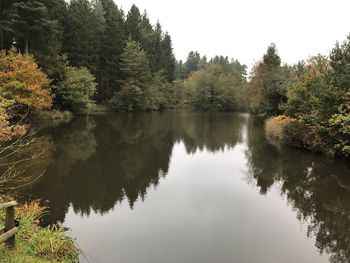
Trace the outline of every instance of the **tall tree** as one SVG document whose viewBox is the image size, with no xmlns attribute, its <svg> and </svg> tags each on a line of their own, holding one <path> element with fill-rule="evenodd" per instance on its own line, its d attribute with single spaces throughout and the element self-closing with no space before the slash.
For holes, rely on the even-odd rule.
<svg viewBox="0 0 350 263">
<path fill-rule="evenodd" d="M 251 93 L 251 107 L 254 113 L 256 113 L 264 117 L 281 114 L 283 112 L 282 105 L 287 102 L 287 90 L 293 79 L 293 68 L 286 66 L 281 67 L 281 60 L 279 56 L 275 45 L 271 44 L 268 48 L 267 51 L 263 57 L 263 61 L 258 64 L 254 67 L 252 77 L 249 86 Z"/>
<path fill-rule="evenodd" d="M 125 46 L 126 39 L 124 27 L 124 19 L 122 11 L 118 9 L 117 5 L 115 4 L 113 0 L 101 0 L 104 12 L 105 25 L 102 42 L 101 49 L 101 81 L 98 92 L 98 99 L 103 100 L 110 99 L 117 90 L 119 90 L 122 78 L 123 78 L 122 73 L 120 69 L 120 65 L 121 55 Z"/>
<path fill-rule="evenodd" d="M 136 5 L 132 5 L 126 17 L 125 26 L 125 30 L 128 37 L 131 37 L 131 39 L 139 43 L 143 42 L 142 41 L 141 28 L 142 21 L 142 17 L 138 8 Z"/>
<path fill-rule="evenodd" d="M 14 31 L 14 24 L 13 22 L 16 17 L 16 10 L 12 0 L 4 0 L 0 1 L 0 48 L 1 50 L 5 49 L 5 46 L 9 46 L 10 45 L 5 45 L 5 34 L 8 33 L 13 33 Z"/>
<path fill-rule="evenodd" d="M 146 91 L 151 79 L 151 75 L 149 67 L 148 60 L 147 56 L 144 50 L 142 50 L 140 44 L 130 39 L 127 43 L 123 54 L 121 60 L 121 69 L 125 78 L 120 91 L 116 93 L 116 94 L 112 100 L 115 104 L 118 109 L 128 111 L 139 111 L 145 109 L 145 100 L 144 102 Z"/>
<path fill-rule="evenodd" d="M 263 62 L 268 68 L 272 68 L 280 66 L 281 62 L 281 60 L 278 54 L 276 46 L 273 42 L 268 48 L 266 53 L 263 57 Z"/>
<path fill-rule="evenodd" d="M 15 21 L 16 25 L 16 33 L 20 39 L 21 43 L 24 47 L 25 53 L 28 54 L 30 49 L 30 41 L 34 40 L 38 41 L 36 37 L 40 38 L 41 34 L 51 32 L 57 28 L 55 28 L 56 24 L 55 21 L 51 20 L 47 9 L 45 5 L 39 1 L 35 0 L 22 0 L 20 1 L 16 1 L 15 6 L 18 14 Z"/>
<path fill-rule="evenodd" d="M 105 24 L 104 20 L 103 9 L 100 1 L 98 0 L 91 2 L 87 0 L 71 0 L 68 6 L 68 11 L 65 34 L 64 46 L 64 50 L 67 54 L 70 62 L 73 66 L 80 67 L 86 67 L 95 75 L 98 82 L 100 82 L 101 77 L 100 76 L 101 70 L 100 57 L 102 38 Z"/>
<path fill-rule="evenodd" d="M 188 55 L 187 59 L 184 65 L 185 67 L 185 76 L 187 77 L 193 72 L 198 70 L 198 65 L 201 58 L 198 52 L 191 51 Z"/>
<path fill-rule="evenodd" d="M 162 46 L 163 54 L 162 65 L 166 79 L 170 82 L 174 80 L 175 76 L 175 57 L 173 53 L 172 42 L 170 35 L 167 33 L 165 33 L 164 38 L 162 41 Z"/>
</svg>

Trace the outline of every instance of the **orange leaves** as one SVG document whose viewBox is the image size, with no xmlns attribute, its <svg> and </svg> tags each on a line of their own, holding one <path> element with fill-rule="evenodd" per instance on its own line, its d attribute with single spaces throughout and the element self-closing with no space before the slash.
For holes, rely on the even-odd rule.
<svg viewBox="0 0 350 263">
<path fill-rule="evenodd" d="M 40 109 L 51 107 L 52 101 L 52 97 L 49 90 L 47 88 L 49 81 L 46 75 L 38 66 L 35 62 L 33 57 L 20 54 L 13 49 L 7 52 L 0 50 L 0 141 L 10 141 L 13 137 L 23 135 L 26 131 L 26 125 L 14 124 L 9 123 L 10 117 L 6 109 L 12 106 L 17 106 L 17 105 Z"/>
<path fill-rule="evenodd" d="M 16 105 L 21 105 L 39 109 L 50 108 L 52 104 L 52 97 L 50 91 L 46 88 L 50 82 L 46 75 L 38 66 L 35 62 L 33 57 L 18 53 L 14 50 L 10 50 L 9 52 L 1 51 L 0 54 L 0 95 L 2 96 Z"/>
<path fill-rule="evenodd" d="M 8 119 L 9 121 L 9 117 L 8 115 L 3 108 L 0 107 L 0 142 L 3 141 L 7 141 L 11 140 L 14 136 L 19 136 L 25 134 L 26 130 L 27 127 L 24 125 L 10 125 Z"/>
</svg>

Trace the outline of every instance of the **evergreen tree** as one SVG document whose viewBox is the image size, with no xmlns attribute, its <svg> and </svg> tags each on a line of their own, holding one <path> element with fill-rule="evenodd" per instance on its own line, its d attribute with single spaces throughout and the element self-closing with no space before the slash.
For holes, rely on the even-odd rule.
<svg viewBox="0 0 350 263">
<path fill-rule="evenodd" d="M 1 1 L 0 2 L 0 50 L 2 50 L 9 47 L 11 43 L 9 43 L 11 38 L 8 34 L 14 32 L 14 24 L 13 22 L 16 17 L 16 10 L 12 0 L 3 0 Z"/>
<path fill-rule="evenodd" d="M 128 37 L 131 37 L 131 39 L 139 43 L 143 42 L 142 41 L 141 29 L 142 19 L 140 12 L 137 6 L 133 4 L 127 15 L 125 23 L 125 30 Z"/>
<path fill-rule="evenodd" d="M 198 70 L 198 65 L 200 61 L 200 56 L 198 52 L 191 51 L 188 55 L 187 59 L 184 65 L 185 69 L 185 77 L 187 77 L 193 72 Z"/>
<path fill-rule="evenodd" d="M 151 50 L 149 55 L 150 59 L 150 65 L 151 71 L 152 73 L 156 73 L 162 70 L 163 69 L 162 64 L 163 59 L 164 55 L 162 43 L 163 35 L 161 26 L 159 22 L 158 21 L 153 32 L 152 45 L 152 50 Z"/>
<path fill-rule="evenodd" d="M 181 59 L 180 61 L 176 61 L 175 64 L 175 75 L 176 79 L 180 79 L 181 80 L 185 79 L 185 75 L 183 62 Z"/>
<path fill-rule="evenodd" d="M 170 35 L 167 33 L 165 33 L 164 38 L 162 42 L 163 57 L 162 61 L 162 65 L 164 72 L 167 81 L 172 82 L 175 78 L 175 61 L 176 61 L 173 53 L 172 42 Z"/>
<path fill-rule="evenodd" d="M 202 69 L 206 67 L 208 65 L 207 58 L 206 56 L 203 56 L 200 60 L 198 64 L 198 69 Z"/>
<path fill-rule="evenodd" d="M 121 69 L 125 78 L 122 85 L 121 90 L 113 97 L 112 102 L 116 107 L 117 109 L 127 111 L 140 111 L 145 110 L 145 95 L 149 84 L 151 79 L 151 75 L 149 67 L 148 60 L 147 56 L 144 50 L 142 50 L 140 44 L 130 39 L 126 44 L 126 46 L 121 58 Z"/>
<path fill-rule="evenodd" d="M 53 33 L 53 31 L 57 29 L 55 21 L 50 19 L 48 11 L 45 5 L 39 1 L 35 0 L 21 0 L 23 1 L 18 1 L 14 4 L 17 11 L 17 15 L 15 20 L 16 28 L 16 34 L 18 37 L 20 42 L 20 46 L 24 48 L 26 54 L 28 54 L 30 49 L 31 41 L 38 43 L 43 37 L 43 35 Z"/>
<path fill-rule="evenodd" d="M 155 41 L 157 41 L 157 37 L 149 18 L 147 13 L 146 10 L 142 16 L 140 27 L 140 43 L 142 47 L 145 51 L 148 57 L 151 73 L 154 73 L 158 71 L 157 67 L 159 66 L 155 61 L 157 53 L 155 49 Z M 160 50 L 157 51 L 160 52 Z M 158 47 L 159 49 L 159 44 Z"/>
<path fill-rule="evenodd" d="M 98 98 L 101 100 L 109 99 L 113 96 L 114 92 L 120 88 L 120 83 L 123 77 L 120 68 L 120 63 L 121 55 L 125 46 L 125 41 L 124 20 L 122 12 L 118 8 L 113 0 L 101 0 L 104 12 L 105 26 L 102 42 L 101 49 L 101 80 L 100 86 L 98 92 Z"/>
<path fill-rule="evenodd" d="M 278 54 L 276 46 L 273 42 L 268 48 L 266 53 L 263 58 L 263 62 L 268 68 L 272 68 L 280 66 L 281 62 L 281 60 Z"/>
<path fill-rule="evenodd" d="M 251 96 L 251 107 L 254 113 L 256 113 L 263 117 L 271 116 L 283 113 L 282 105 L 287 102 L 287 89 L 294 79 L 293 75 L 294 70 L 288 66 L 280 67 L 281 61 L 275 45 L 271 44 L 268 48 L 266 53 L 263 57 L 263 61 L 254 67 L 251 81 L 249 85 Z"/>
<path fill-rule="evenodd" d="M 88 0 L 71 0 L 68 6 L 68 11 L 65 34 L 64 45 L 63 49 L 67 54 L 71 64 L 76 67 L 87 67 L 95 76 L 99 84 L 101 80 L 101 53 L 102 38 L 105 25 L 103 10 L 101 3 L 99 0 L 94 1 L 90 3 Z"/>
</svg>

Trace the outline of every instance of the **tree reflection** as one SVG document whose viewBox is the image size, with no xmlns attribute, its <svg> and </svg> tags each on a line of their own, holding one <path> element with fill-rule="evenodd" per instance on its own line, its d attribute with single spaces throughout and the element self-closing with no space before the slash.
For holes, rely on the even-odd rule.
<svg viewBox="0 0 350 263">
<path fill-rule="evenodd" d="M 350 262 L 350 170 L 349 163 L 341 161 L 332 160 L 320 155 L 315 155 L 299 150 L 294 150 L 283 148 L 278 149 L 268 143 L 264 136 L 262 128 L 252 120 L 249 121 L 251 126 L 248 130 L 248 148 L 247 155 L 249 162 L 251 176 L 256 179 L 257 184 L 260 188 L 262 193 L 265 193 L 274 182 L 279 182 L 282 184 L 281 193 L 287 196 L 289 202 L 297 211 L 299 220 L 306 222 L 308 226 L 308 236 L 314 235 L 316 239 L 316 246 L 322 254 L 324 252 L 331 255 L 331 262 Z"/>
<path fill-rule="evenodd" d="M 173 148 L 176 143 L 183 142 L 188 153 L 192 154 L 205 149 L 211 152 L 222 151 L 227 148 L 232 148 L 239 143 L 246 145 L 246 156 L 251 180 L 260 190 L 261 194 L 266 194 L 272 185 L 277 182 L 281 185 L 281 194 L 286 196 L 289 203 L 297 210 L 299 220 L 305 221 L 308 226 L 308 235 L 316 237 L 316 245 L 320 251 L 330 253 L 332 262 L 350 262 L 350 168 L 348 163 L 329 159 L 302 151 L 275 147 L 266 140 L 262 126 L 251 117 L 222 113 L 192 113 L 168 112 L 162 113 L 114 114 L 87 119 L 79 117 L 70 123 L 47 129 L 41 134 L 46 138 L 40 147 L 49 149 L 45 158 L 28 168 L 28 172 L 35 174 L 40 170 L 47 170 L 46 174 L 39 181 L 22 191 L 23 200 L 42 199 L 51 211 L 44 217 L 45 224 L 63 222 L 69 207 L 72 206 L 75 212 L 88 216 L 92 211 L 102 214 L 106 213 L 118 203 L 127 202 L 132 209 L 138 200 L 145 200 L 151 187 L 157 187 L 160 181 L 168 172 Z"/>
<path fill-rule="evenodd" d="M 238 142 L 242 142 L 242 116 L 222 113 L 212 114 L 193 114 L 169 113 L 159 113 L 117 114 L 87 119 L 78 118 L 69 123 L 50 129 L 43 132 L 51 135 L 54 146 L 52 160 L 43 179 L 22 192 L 25 200 L 39 198 L 46 201 L 51 212 L 44 217 L 45 223 L 54 223 L 58 221 L 63 221 L 70 204 L 76 213 L 88 215 L 93 211 L 103 214 L 109 211 L 119 202 L 127 200 L 132 209 L 138 199 L 144 200 L 150 187 L 155 187 L 159 184 L 159 180 L 168 173 L 169 165 L 174 144 L 182 140 L 188 152 L 192 153 L 205 148 L 211 151 L 218 151 L 223 150 L 227 147 L 234 147 Z"/>
</svg>

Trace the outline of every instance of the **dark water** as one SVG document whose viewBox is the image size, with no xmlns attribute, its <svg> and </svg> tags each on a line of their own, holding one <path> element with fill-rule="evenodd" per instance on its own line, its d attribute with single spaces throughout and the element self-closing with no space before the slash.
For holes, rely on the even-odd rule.
<svg viewBox="0 0 350 263">
<path fill-rule="evenodd" d="M 277 147 L 269 143 L 265 138 L 262 125 L 246 114 L 206 113 L 167 112 L 147 114 L 118 114 L 88 118 L 77 118 L 69 123 L 44 129 L 41 149 L 46 148 L 45 156 L 28 168 L 28 172 L 34 174 L 46 169 L 45 174 L 31 186 L 19 191 L 25 200 L 40 198 L 50 209 L 50 213 L 44 217 L 44 224 L 63 222 L 84 252 L 80 260 L 89 262 L 152 263 L 177 263 L 181 262 L 220 263 L 236 262 L 240 263 L 349 262 L 350 256 L 350 168 L 346 162 L 333 160 L 303 151 Z"/>
</svg>

